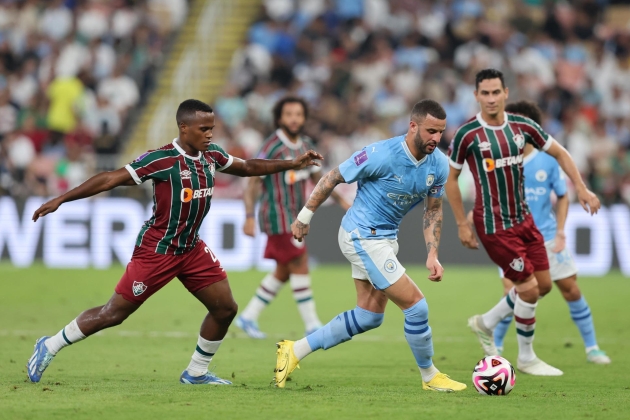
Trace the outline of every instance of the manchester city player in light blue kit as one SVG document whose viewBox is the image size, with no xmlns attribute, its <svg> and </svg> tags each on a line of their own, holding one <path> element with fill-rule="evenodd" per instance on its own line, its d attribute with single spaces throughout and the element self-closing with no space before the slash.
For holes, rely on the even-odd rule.
<svg viewBox="0 0 630 420">
<path fill-rule="evenodd" d="M 566 248 L 564 228 L 569 208 L 566 181 L 557 161 L 546 153 L 535 150 L 531 145 L 527 144 L 524 150 L 524 170 L 526 199 L 536 225 L 544 238 L 549 261 L 551 278 L 558 287 L 568 304 L 571 316 L 579 330 L 586 349 L 587 361 L 598 364 L 608 364 L 612 361 L 597 345 L 592 315 L 589 307 L 577 284 L 577 268 L 572 256 Z M 541 112 L 535 104 L 527 101 L 521 101 L 506 105 L 506 112 L 523 115 L 541 124 Z M 511 316 L 502 320 L 493 331 L 496 348 L 502 353 L 504 337 L 512 321 Z M 557 197 L 556 210 L 554 214 L 551 197 L 552 190 Z M 504 288 L 507 292 L 514 284 L 503 277 Z"/>
<path fill-rule="evenodd" d="M 278 343 L 275 383 L 277 387 L 284 387 L 288 376 L 308 354 L 320 349 L 328 349 L 349 340 L 355 335 L 379 327 L 383 321 L 385 308 L 390 299 L 403 311 L 405 317 L 404 328 L 405 336 L 420 369 L 423 389 L 448 392 L 464 390 L 467 385 L 455 381 L 439 371 L 432 363 L 433 350 L 431 330 L 428 323 L 428 305 L 421 291 L 406 273 L 396 256 L 398 251 L 397 235 L 401 219 L 414 207 L 425 200 L 424 222 L 423 226 L 428 255 L 426 266 L 430 272 L 429 280 L 438 282 L 442 280 L 443 269 L 438 260 L 438 251 L 442 222 L 442 198 L 449 168 L 446 156 L 436 149 L 446 125 L 446 112 L 436 101 L 422 100 L 412 108 L 408 134 L 372 144 L 355 153 L 346 161 L 322 177 L 292 227 L 293 236 L 300 241 L 308 234 L 311 218 L 319 206 L 327 199 L 337 184 L 358 182 L 357 194 L 352 206 L 343 218 L 338 237 L 341 251 L 351 264 L 357 295 L 357 307 L 340 314 L 319 330 L 296 342 L 285 340 Z"/>
</svg>

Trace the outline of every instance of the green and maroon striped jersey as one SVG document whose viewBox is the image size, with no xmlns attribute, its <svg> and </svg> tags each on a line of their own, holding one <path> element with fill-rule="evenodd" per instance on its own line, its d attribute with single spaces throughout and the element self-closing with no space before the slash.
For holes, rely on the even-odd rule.
<svg viewBox="0 0 630 420">
<path fill-rule="evenodd" d="M 504 124 L 500 126 L 489 126 L 479 114 L 460 127 L 456 133 L 449 149 L 449 164 L 458 170 L 467 162 L 475 180 L 476 194 L 474 213 L 475 220 L 483 223 L 486 235 L 508 229 L 522 222 L 529 211 L 525 199 L 523 173 L 523 150 L 525 142 L 529 142 L 539 149 L 547 150 L 553 142 L 553 138 L 531 119 L 517 115 L 505 113 Z"/>
<path fill-rule="evenodd" d="M 217 145 L 211 143 L 208 150 L 195 157 L 187 155 L 174 139 L 172 143 L 155 150 L 148 151 L 129 164 L 125 166 L 136 183 L 140 184 L 150 179 L 153 183 L 153 213 L 150 219 L 145 222 L 137 238 L 136 246 L 148 247 L 160 254 L 182 254 L 192 249 L 198 240 L 198 232 L 202 222 L 209 210 L 213 192 L 215 168 L 218 172 L 226 169 L 233 163 L 233 158 Z"/>
<path fill-rule="evenodd" d="M 269 235 L 291 233 L 291 225 L 299 212 L 305 204 L 306 183 L 311 174 L 320 170 L 316 165 L 302 170 L 291 170 L 262 177 L 263 183 L 263 190 L 259 215 L 260 230 Z M 257 157 L 261 159 L 293 159 L 313 148 L 312 142 L 306 136 L 301 136 L 297 142 L 292 142 L 280 128 L 264 141 Z"/>
</svg>

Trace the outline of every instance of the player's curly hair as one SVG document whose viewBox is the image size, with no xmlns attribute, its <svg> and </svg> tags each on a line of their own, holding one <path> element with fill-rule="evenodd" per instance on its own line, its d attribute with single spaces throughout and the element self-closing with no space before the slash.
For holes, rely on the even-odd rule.
<svg viewBox="0 0 630 420">
<path fill-rule="evenodd" d="M 304 113 L 305 118 L 308 118 L 308 105 L 304 99 L 296 96 L 285 96 L 276 103 L 273 108 L 273 113 L 274 123 L 276 128 L 280 128 L 279 122 L 281 118 L 284 105 L 290 103 L 298 103 L 302 106 Z"/>
<path fill-rule="evenodd" d="M 506 105 L 505 110 L 507 112 L 524 116 L 534 121 L 540 125 L 542 122 L 542 112 L 536 103 L 530 101 L 522 100 L 521 101 L 510 103 Z"/>
<path fill-rule="evenodd" d="M 429 114 L 437 119 L 442 120 L 446 119 L 447 115 L 445 110 L 439 103 L 433 100 L 429 99 L 425 99 L 416 103 L 412 109 L 411 114 L 411 120 L 417 121 L 423 119 Z"/>
<path fill-rule="evenodd" d="M 179 104 L 176 114 L 176 119 L 178 126 L 181 122 L 185 123 L 195 116 L 196 112 L 213 113 L 213 108 L 209 105 L 201 101 L 194 99 L 188 99 Z"/>
<path fill-rule="evenodd" d="M 484 80 L 496 79 L 497 77 L 501 82 L 502 88 L 505 88 L 504 76 L 502 72 L 496 69 L 488 68 L 490 69 L 484 69 L 480 71 L 476 74 L 475 81 L 475 89 L 478 89 L 480 83 Z"/>
</svg>

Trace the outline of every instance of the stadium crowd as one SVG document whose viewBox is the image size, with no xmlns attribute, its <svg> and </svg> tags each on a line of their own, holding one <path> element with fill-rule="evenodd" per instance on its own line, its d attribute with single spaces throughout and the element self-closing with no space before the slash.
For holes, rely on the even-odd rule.
<svg viewBox="0 0 630 420">
<path fill-rule="evenodd" d="M 0 0 L 0 195 L 26 196 L 31 195 L 55 195 L 79 184 L 95 171 L 101 158 L 110 156 L 119 151 L 121 135 L 134 111 L 143 101 L 152 84 L 155 71 L 160 64 L 164 48 L 171 35 L 184 21 L 187 15 L 187 0 Z"/>
<path fill-rule="evenodd" d="M 456 128 L 478 110 L 473 96 L 475 72 L 490 66 L 504 71 L 512 100 L 529 99 L 539 104 L 544 113 L 543 127 L 570 151 L 587 182 L 606 204 L 630 201 L 630 7 L 617 0 L 578 0 L 571 2 L 548 2 L 541 0 L 263 0 L 259 18 L 250 28 L 246 41 L 233 56 L 229 81 L 213 105 L 219 118 L 214 139 L 235 156 L 254 157 L 263 139 L 273 131 L 271 109 L 275 101 L 287 93 L 305 97 L 311 106 L 306 133 L 316 141 L 330 168 L 366 144 L 406 132 L 410 107 L 420 98 L 429 97 L 443 104 L 448 114 L 448 126 L 440 147 L 446 151 Z M 186 18 L 186 0 L 106 1 L 53 0 L 0 1 L 0 193 L 52 195 L 83 180 L 94 167 L 94 155 L 117 153 L 130 110 L 141 105 L 169 34 Z M 238 197 L 243 189 L 238 179 L 218 178 L 222 196 Z M 467 199 L 473 198 L 472 178 L 462 177 Z"/>
</svg>

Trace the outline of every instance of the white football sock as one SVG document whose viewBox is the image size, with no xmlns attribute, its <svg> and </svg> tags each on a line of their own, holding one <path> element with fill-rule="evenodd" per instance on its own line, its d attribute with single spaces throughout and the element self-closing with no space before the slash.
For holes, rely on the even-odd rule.
<svg viewBox="0 0 630 420">
<path fill-rule="evenodd" d="M 423 368 L 419 367 L 420 372 L 422 377 L 422 380 L 426 383 L 432 380 L 440 371 L 432 364 L 429 368 Z"/>
<path fill-rule="evenodd" d="M 312 350 L 310 346 L 306 337 L 303 338 L 295 342 L 294 345 L 293 349 L 294 353 L 298 359 L 299 360 L 301 360 L 312 352 Z"/>
<path fill-rule="evenodd" d="M 50 353 L 56 355 L 58 351 L 67 346 L 73 344 L 86 338 L 79 328 L 76 319 L 75 319 L 55 335 L 46 340 L 44 343 Z"/>
<path fill-rule="evenodd" d="M 208 372 L 208 367 L 212 359 L 222 342 L 222 340 L 218 341 L 209 341 L 200 336 L 199 335 L 196 349 L 186 370 L 192 376 L 202 376 Z"/>
<path fill-rule="evenodd" d="M 285 283 L 278 280 L 271 272 L 265 276 L 257 290 L 255 295 L 254 295 L 241 315 L 243 319 L 251 321 L 257 321 L 262 311 L 276 296 Z"/>
<path fill-rule="evenodd" d="M 518 356 L 518 360 L 522 362 L 529 362 L 536 358 L 536 355 L 533 349 L 533 345 L 535 325 L 535 311 L 537 304 L 527 303 L 517 296 L 514 309 L 514 317 L 517 333 L 517 338 L 519 349 Z"/>
<path fill-rule="evenodd" d="M 293 292 L 293 296 L 296 302 L 307 331 L 313 330 L 322 326 L 322 324 L 317 315 L 311 287 L 311 279 L 309 274 L 291 274 L 290 279 L 291 287 Z"/>
<path fill-rule="evenodd" d="M 514 304 L 516 297 L 516 292 L 515 287 L 512 287 L 507 295 L 500 300 L 491 310 L 482 315 L 483 324 L 489 331 L 493 331 L 500 321 L 513 313 Z"/>
</svg>

